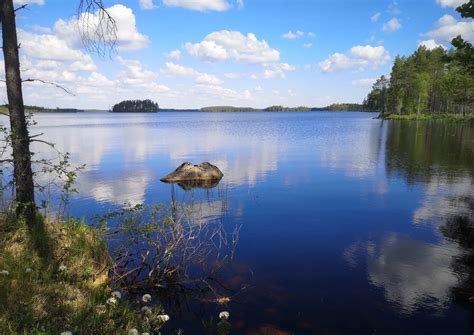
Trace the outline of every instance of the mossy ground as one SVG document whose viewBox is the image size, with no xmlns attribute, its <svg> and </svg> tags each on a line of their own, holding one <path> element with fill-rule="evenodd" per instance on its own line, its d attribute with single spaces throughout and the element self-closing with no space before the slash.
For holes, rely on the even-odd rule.
<svg viewBox="0 0 474 335">
<path fill-rule="evenodd" d="M 30 228 L 22 222 L 1 218 L 0 226 L 0 334 L 59 334 L 65 331 L 70 331 L 74 334 L 127 334 L 130 329 L 135 328 L 144 332 L 147 324 L 140 312 L 139 308 L 134 308 L 125 301 L 120 301 L 112 306 L 106 302 L 112 292 L 107 283 L 107 270 L 110 263 L 105 241 L 96 231 L 82 222 L 72 220 L 61 224 L 39 218 L 37 224 Z"/>
</svg>

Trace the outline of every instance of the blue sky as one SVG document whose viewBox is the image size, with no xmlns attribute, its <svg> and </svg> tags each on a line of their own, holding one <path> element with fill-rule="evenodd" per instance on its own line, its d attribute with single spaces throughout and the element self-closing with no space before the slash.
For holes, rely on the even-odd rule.
<svg viewBox="0 0 474 335">
<path fill-rule="evenodd" d="M 280 0 L 143 0 L 103 1 L 118 24 L 118 36 L 116 52 L 110 57 L 100 57 L 83 49 L 77 25 L 85 17 L 77 17 L 78 0 L 17 0 L 15 4 L 30 3 L 18 16 L 19 38 L 22 44 L 21 53 L 23 77 L 43 79 L 62 84 L 75 94 L 68 95 L 54 87 L 36 84 L 25 85 L 25 103 L 53 107 L 106 108 L 123 99 L 154 99 L 164 108 L 193 108 L 211 105 L 229 105 L 262 107 L 274 104 L 291 105 L 323 106 L 333 102 L 361 102 L 369 90 L 373 80 L 382 74 L 389 74 L 394 56 L 411 54 L 420 43 L 430 48 L 440 46 L 449 47 L 449 40 L 460 33 L 468 40 L 474 40 L 474 22 L 462 19 L 453 9 L 464 0 L 310 0 L 285 1 Z"/>
</svg>

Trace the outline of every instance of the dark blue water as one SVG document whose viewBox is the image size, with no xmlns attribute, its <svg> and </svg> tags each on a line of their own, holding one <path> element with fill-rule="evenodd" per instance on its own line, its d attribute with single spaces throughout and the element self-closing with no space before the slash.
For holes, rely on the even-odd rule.
<svg viewBox="0 0 474 335">
<path fill-rule="evenodd" d="M 267 334 L 471 334 L 474 330 L 473 274 L 474 245 L 473 220 L 474 128 L 461 124 L 374 121 L 372 113 L 162 113 L 145 115 L 96 113 L 50 115 L 39 115 L 33 133 L 44 132 L 46 140 L 56 143 L 59 150 L 70 152 L 73 164 L 88 164 L 77 181 L 78 195 L 72 196 L 72 215 L 89 218 L 119 207 L 125 203 L 138 204 L 170 203 L 174 196 L 179 203 L 193 203 L 198 217 L 203 220 L 221 220 L 229 227 L 242 224 L 240 239 L 228 283 L 249 287 L 225 307 L 210 307 L 210 311 L 229 310 L 235 333 Z M 216 188 L 186 191 L 175 185 L 161 183 L 159 179 L 185 161 L 196 163 L 208 161 L 221 168 L 225 176 Z M 190 325 L 200 317 L 192 313 L 173 317 L 188 319 Z M 47 149 L 38 145 L 34 151 L 45 153 Z M 190 333 L 204 333 L 196 328 Z"/>
</svg>

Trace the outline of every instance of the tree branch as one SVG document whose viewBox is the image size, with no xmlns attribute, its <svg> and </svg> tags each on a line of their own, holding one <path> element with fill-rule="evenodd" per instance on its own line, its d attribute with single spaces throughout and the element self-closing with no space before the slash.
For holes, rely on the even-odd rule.
<svg viewBox="0 0 474 335">
<path fill-rule="evenodd" d="M 118 31 L 115 19 L 110 15 L 104 5 L 103 0 L 81 0 L 78 9 L 78 24 L 82 40 L 85 48 L 92 52 L 96 52 L 99 56 L 104 56 L 108 48 L 110 53 L 114 52 L 117 39 L 117 31 Z"/>
<path fill-rule="evenodd" d="M 14 8 L 14 12 L 16 12 L 27 7 L 28 4 L 23 4 L 25 5 L 22 5 L 19 7 L 15 9 Z"/>
<path fill-rule="evenodd" d="M 68 94 L 74 96 L 76 95 L 63 86 L 59 84 L 52 82 L 46 81 L 41 79 L 33 78 L 29 78 L 27 79 L 22 80 L 22 82 L 42 82 L 40 83 L 51 85 L 56 87 L 62 90 Z"/>
<path fill-rule="evenodd" d="M 36 139 L 31 139 L 30 142 L 38 142 L 46 144 L 54 148 L 55 146 L 55 144 L 53 143 L 42 140 Z"/>
</svg>

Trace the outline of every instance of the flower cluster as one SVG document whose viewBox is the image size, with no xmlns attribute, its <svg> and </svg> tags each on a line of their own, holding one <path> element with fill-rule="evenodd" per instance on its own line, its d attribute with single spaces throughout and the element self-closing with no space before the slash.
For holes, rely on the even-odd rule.
<svg viewBox="0 0 474 335">
<path fill-rule="evenodd" d="M 116 305 L 121 298 L 122 296 L 120 292 L 118 291 L 114 291 L 111 293 L 111 297 L 106 300 L 106 303 L 109 305 Z"/>
<path fill-rule="evenodd" d="M 219 318 L 222 319 L 226 320 L 228 319 L 230 315 L 228 311 L 224 311 L 219 313 Z"/>
</svg>

